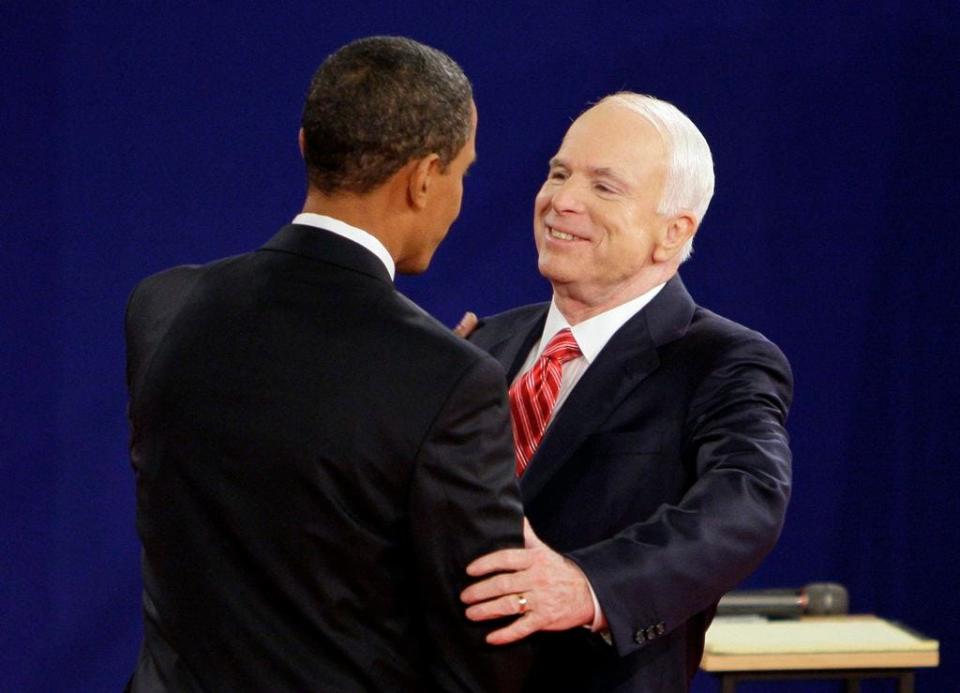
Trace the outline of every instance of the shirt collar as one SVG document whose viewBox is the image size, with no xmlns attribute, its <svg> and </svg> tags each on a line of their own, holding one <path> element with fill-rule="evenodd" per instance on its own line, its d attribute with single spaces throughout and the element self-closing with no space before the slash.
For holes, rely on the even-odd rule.
<svg viewBox="0 0 960 693">
<path fill-rule="evenodd" d="M 658 294 L 666 283 L 661 283 L 643 294 L 629 301 L 590 318 L 572 327 L 557 307 L 555 300 L 551 301 L 540 342 L 537 348 L 536 357 L 539 357 L 553 336 L 564 328 L 570 328 L 585 359 L 591 364 L 612 337 L 624 324 L 641 310 Z"/>
<path fill-rule="evenodd" d="M 338 219 L 329 216 L 305 212 L 299 214 L 294 218 L 292 223 L 320 228 L 357 243 L 371 252 L 383 263 L 392 280 L 395 276 L 395 262 L 381 241 L 368 232 L 348 224 Z"/>
</svg>

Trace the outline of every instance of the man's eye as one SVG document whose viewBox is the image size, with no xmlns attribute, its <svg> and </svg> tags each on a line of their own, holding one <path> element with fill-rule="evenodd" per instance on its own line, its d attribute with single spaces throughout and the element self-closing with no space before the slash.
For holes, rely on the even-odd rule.
<svg viewBox="0 0 960 693">
<path fill-rule="evenodd" d="M 615 192 L 614 189 L 605 184 L 601 183 L 595 183 L 593 188 L 599 192 L 606 193 L 610 194 Z"/>
<path fill-rule="evenodd" d="M 556 181 L 558 180 L 562 181 L 566 178 L 566 174 L 561 171 L 551 171 L 548 175 L 548 180 L 552 180 Z"/>
</svg>

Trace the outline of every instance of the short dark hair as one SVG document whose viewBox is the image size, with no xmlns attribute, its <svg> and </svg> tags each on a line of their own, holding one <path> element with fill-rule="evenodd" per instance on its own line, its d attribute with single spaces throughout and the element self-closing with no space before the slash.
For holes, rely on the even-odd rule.
<svg viewBox="0 0 960 693">
<path fill-rule="evenodd" d="M 304 133 L 304 153 L 308 177 L 313 186 L 328 195 L 341 190 L 363 194 L 377 187 L 411 160 L 437 152 L 442 169 L 454 159 L 467 141 L 471 128 L 472 87 L 458 64 L 444 53 L 407 38 L 378 36 L 356 40 L 339 49 L 322 63 L 311 81 L 301 120 Z"/>
</svg>

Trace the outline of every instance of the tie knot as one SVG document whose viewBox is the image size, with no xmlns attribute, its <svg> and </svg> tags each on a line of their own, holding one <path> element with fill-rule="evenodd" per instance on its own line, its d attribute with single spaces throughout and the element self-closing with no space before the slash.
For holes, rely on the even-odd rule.
<svg viewBox="0 0 960 693">
<path fill-rule="evenodd" d="M 564 363 L 580 356 L 582 353 L 570 329 L 566 328 L 556 334 L 547 345 L 541 357 Z"/>
</svg>

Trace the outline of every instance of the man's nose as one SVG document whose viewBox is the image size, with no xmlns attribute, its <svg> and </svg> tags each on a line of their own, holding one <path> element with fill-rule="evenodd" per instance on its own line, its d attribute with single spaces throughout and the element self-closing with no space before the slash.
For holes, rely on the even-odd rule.
<svg viewBox="0 0 960 693">
<path fill-rule="evenodd" d="M 584 211 L 582 196 L 582 191 L 576 183 L 569 179 L 562 182 L 554 191 L 551 200 L 551 205 L 554 210 L 559 213 L 578 213 Z"/>
</svg>

